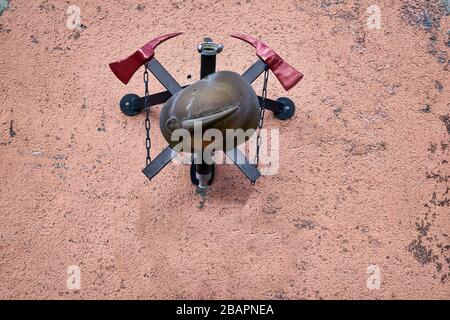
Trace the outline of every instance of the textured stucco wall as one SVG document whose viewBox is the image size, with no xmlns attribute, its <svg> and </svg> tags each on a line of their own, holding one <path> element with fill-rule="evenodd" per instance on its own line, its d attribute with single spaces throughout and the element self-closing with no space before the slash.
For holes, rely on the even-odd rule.
<svg viewBox="0 0 450 320">
<path fill-rule="evenodd" d="M 272 298 L 276 299 L 363 298 L 450 298 L 449 145 L 450 124 L 449 39 L 450 20 L 439 1 L 290 0 L 272 1 L 240 0 L 103 1 L 13 0 L 0 18 L 0 298 Z M 199 63 L 196 45 L 205 35 L 226 46 L 218 59 L 218 69 L 242 72 L 255 60 L 251 47 L 227 36 L 236 30 L 259 37 L 305 74 L 303 82 L 286 94 L 271 76 L 269 97 L 288 96 L 298 104 L 296 116 L 284 124 L 267 113 L 266 128 L 280 128 L 280 170 L 276 176 L 262 177 L 253 188 L 234 166 L 220 166 L 206 201 L 202 202 L 190 183 L 188 166 L 169 165 L 154 181 L 147 181 L 141 171 L 145 158 L 143 117 L 127 118 L 118 109 L 118 100 L 128 92 L 143 94 L 140 73 L 125 87 L 111 73 L 107 64 L 130 53 L 154 36 L 180 30 L 186 34 L 158 47 L 157 57 L 183 85 L 198 80 Z M 368 30 L 366 8 L 375 3 L 381 8 L 381 30 Z M 165 146 L 157 125 L 159 107 L 151 111 L 154 155 Z M 81 290 L 67 289 L 67 266 L 78 265 L 81 271 Z M 379 266 L 383 283 L 378 291 L 367 289 L 368 266 Z M 79 6 L 82 26 L 72 31 L 66 27 L 68 5 Z M 151 78 L 152 93 L 163 88 Z M 261 79 L 254 84 L 259 92 Z"/>
</svg>

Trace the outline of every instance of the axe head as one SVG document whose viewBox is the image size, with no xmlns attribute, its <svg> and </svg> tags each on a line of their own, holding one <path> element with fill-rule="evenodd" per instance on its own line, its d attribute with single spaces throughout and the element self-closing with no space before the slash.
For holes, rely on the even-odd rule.
<svg viewBox="0 0 450 320">
<path fill-rule="evenodd" d="M 290 65 L 286 62 L 272 49 L 262 42 L 248 35 L 237 33 L 230 35 L 233 37 L 244 41 L 252 45 L 256 50 L 256 55 L 264 61 L 277 78 L 283 87 L 287 91 L 293 87 L 303 78 L 303 74 Z"/>
<path fill-rule="evenodd" d="M 152 59 L 154 55 L 154 49 L 161 43 L 165 41 L 183 33 L 170 33 L 172 34 L 163 35 L 153 39 L 145 45 L 139 49 L 130 56 L 126 58 L 110 64 L 109 65 L 112 71 L 120 81 L 121 81 L 125 84 L 127 84 L 136 71 L 143 65 Z"/>
<path fill-rule="evenodd" d="M 130 56 L 117 62 L 111 63 L 109 65 L 112 71 L 120 81 L 121 81 L 125 84 L 127 84 L 137 70 L 154 56 L 154 52 L 153 49 L 149 50 L 145 52 L 140 49 L 134 53 Z"/>
</svg>

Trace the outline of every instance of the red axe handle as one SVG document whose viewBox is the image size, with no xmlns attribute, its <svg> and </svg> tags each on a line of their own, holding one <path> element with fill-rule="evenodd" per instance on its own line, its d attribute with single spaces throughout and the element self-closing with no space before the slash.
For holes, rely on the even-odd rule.
<svg viewBox="0 0 450 320">
<path fill-rule="evenodd" d="M 257 56 L 265 62 L 275 75 L 283 87 L 287 91 L 293 87 L 303 78 L 303 74 L 301 73 L 282 59 L 277 53 L 262 42 L 250 36 L 243 34 L 239 33 L 235 33 L 230 36 L 237 38 L 246 42 L 250 44 L 255 47 Z"/>
<path fill-rule="evenodd" d="M 179 35 L 183 33 L 172 33 L 170 34 L 162 35 L 158 37 L 153 39 L 130 56 L 126 58 L 116 62 L 110 63 L 109 65 L 112 71 L 117 77 L 121 81 L 125 84 L 127 84 L 136 71 L 143 65 L 154 57 L 154 49 L 161 43 L 173 37 L 174 37 Z"/>
</svg>

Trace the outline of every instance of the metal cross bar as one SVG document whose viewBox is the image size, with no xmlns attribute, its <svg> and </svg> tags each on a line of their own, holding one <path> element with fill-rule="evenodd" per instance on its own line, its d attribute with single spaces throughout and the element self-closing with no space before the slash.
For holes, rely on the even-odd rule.
<svg viewBox="0 0 450 320">
<path fill-rule="evenodd" d="M 155 57 L 148 62 L 148 68 L 150 71 L 160 82 L 172 95 L 176 93 L 181 90 L 182 90 L 182 88 L 178 83 L 170 74 L 159 62 Z"/>
<path fill-rule="evenodd" d="M 172 95 L 169 91 L 163 91 L 149 96 L 149 107 L 165 103 Z M 145 97 L 137 97 L 133 99 L 132 100 L 132 106 L 134 110 L 138 111 L 142 110 L 145 106 Z M 189 86 L 184 86 L 181 88 L 185 88 Z"/>
<path fill-rule="evenodd" d="M 170 147 L 171 146 L 167 146 L 147 167 L 143 169 L 143 173 L 150 179 L 151 179 L 159 173 L 177 154 L 178 152 Z"/>
<path fill-rule="evenodd" d="M 237 148 L 233 148 L 226 151 L 227 156 L 231 159 L 240 170 L 246 175 L 248 179 L 252 182 L 256 181 L 261 175 L 260 171 L 256 168 L 257 167 L 249 162 L 249 161 L 241 151 Z"/>
<path fill-rule="evenodd" d="M 265 101 L 265 109 L 269 110 L 275 113 L 277 113 L 282 112 L 284 108 L 284 104 L 278 101 L 266 98 Z M 261 105 L 262 96 L 258 96 L 258 98 Z"/>
<path fill-rule="evenodd" d="M 252 83 L 264 72 L 267 67 L 266 63 L 262 60 L 258 59 L 253 65 L 244 72 L 242 76 L 251 84 Z"/>
</svg>

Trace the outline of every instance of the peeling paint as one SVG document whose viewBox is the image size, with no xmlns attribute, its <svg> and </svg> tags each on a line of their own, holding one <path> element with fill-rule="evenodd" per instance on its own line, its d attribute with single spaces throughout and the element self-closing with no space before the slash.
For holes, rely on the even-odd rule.
<svg viewBox="0 0 450 320">
<path fill-rule="evenodd" d="M 450 1 L 448 0 L 442 0 L 442 3 L 445 9 L 446 13 L 446 15 L 450 15 Z"/>
<path fill-rule="evenodd" d="M 4 11 L 8 8 L 9 4 L 9 1 L 7 0 L 0 0 L 0 16 L 2 15 Z"/>
</svg>

